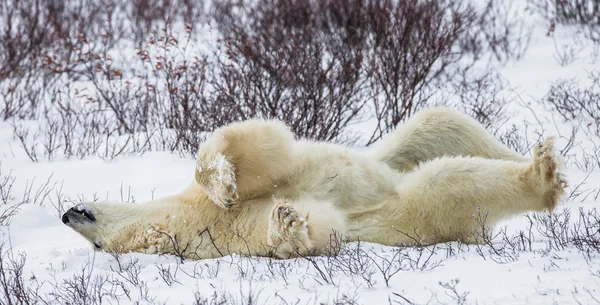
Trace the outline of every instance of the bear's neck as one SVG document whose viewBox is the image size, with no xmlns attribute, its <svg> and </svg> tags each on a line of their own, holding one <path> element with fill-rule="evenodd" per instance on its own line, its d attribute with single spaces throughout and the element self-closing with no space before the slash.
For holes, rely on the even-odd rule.
<svg viewBox="0 0 600 305">
<path fill-rule="evenodd" d="M 211 202 L 208 198 L 194 202 L 186 201 L 179 198 L 166 198 L 150 202 L 132 205 L 128 214 L 133 217 L 123 221 L 119 236 L 126 237 L 121 241 L 113 241 L 117 244 L 126 245 L 128 251 L 141 252 L 151 254 L 172 254 L 186 258 L 194 259 L 217 258 L 235 253 L 243 255 L 268 255 L 269 248 L 266 244 L 266 223 L 239 216 L 248 213 L 258 213 L 257 217 L 266 218 L 270 205 L 258 203 L 245 203 L 249 205 L 226 210 Z"/>
</svg>

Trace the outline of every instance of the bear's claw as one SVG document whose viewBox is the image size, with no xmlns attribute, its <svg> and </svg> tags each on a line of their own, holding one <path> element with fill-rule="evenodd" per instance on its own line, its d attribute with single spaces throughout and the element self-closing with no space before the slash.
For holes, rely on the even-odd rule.
<svg viewBox="0 0 600 305">
<path fill-rule="evenodd" d="M 297 212 L 296 212 L 287 202 L 277 206 L 276 211 L 276 215 L 274 215 L 281 230 L 290 230 L 292 235 L 299 232 L 305 233 L 303 232 L 307 230 L 307 223 L 305 219 L 299 216 Z"/>
</svg>

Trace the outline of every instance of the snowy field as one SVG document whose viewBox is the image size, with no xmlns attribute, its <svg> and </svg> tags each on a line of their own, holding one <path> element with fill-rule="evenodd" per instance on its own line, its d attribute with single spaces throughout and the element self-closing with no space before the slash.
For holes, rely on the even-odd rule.
<svg viewBox="0 0 600 305">
<path fill-rule="evenodd" d="M 81 304 L 527 304 L 600 304 L 600 244 L 592 244 L 600 241 L 600 213 L 596 211 L 600 202 L 600 165 L 585 168 L 576 165 L 586 155 L 598 153 L 598 134 L 579 132 L 566 160 L 569 183 L 566 199 L 561 202 L 555 214 L 528 214 L 509 219 L 496 228 L 499 233 L 490 244 L 478 246 L 450 243 L 421 248 L 386 247 L 367 243 L 349 243 L 338 257 L 318 257 L 283 260 L 234 256 L 198 261 L 184 260 L 171 255 L 115 254 L 95 252 L 87 241 L 61 222 L 59 212 L 79 202 L 108 199 L 132 202 L 140 202 L 172 194 L 182 189 L 193 179 L 194 159 L 167 152 L 151 152 L 109 160 L 93 157 L 31 161 L 14 137 L 10 122 L 0 122 L 0 181 L 12 186 L 13 202 L 29 201 L 20 206 L 8 225 L 0 227 L 3 269 L 10 269 L 24 263 L 21 276 L 24 286 L 56 304 L 74 300 Z M 540 133 L 559 136 L 558 147 L 567 147 L 574 123 L 565 123 L 558 114 L 536 103 L 547 93 L 552 82 L 560 78 L 577 78 L 584 84 L 588 73 L 598 62 L 590 56 L 591 49 L 583 49 L 571 63 L 563 66 L 556 59 L 557 48 L 552 37 L 547 37 L 548 26 L 543 20 L 531 20 L 536 24 L 528 51 L 522 59 L 508 63 L 502 70 L 502 76 L 512 89 L 515 99 L 509 106 L 510 120 L 505 126 L 527 127 L 532 144 Z M 559 46 L 570 43 L 570 29 L 557 28 L 554 34 Z M 590 229 L 589 240 L 577 242 L 584 227 Z"/>
</svg>

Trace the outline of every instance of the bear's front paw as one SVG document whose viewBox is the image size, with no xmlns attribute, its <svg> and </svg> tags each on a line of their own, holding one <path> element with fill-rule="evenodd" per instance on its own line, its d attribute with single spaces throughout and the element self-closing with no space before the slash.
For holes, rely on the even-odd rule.
<svg viewBox="0 0 600 305">
<path fill-rule="evenodd" d="M 309 238 L 307 220 L 299 215 L 297 211 L 287 202 L 283 200 L 276 200 L 270 216 L 268 234 L 267 238 L 269 245 L 275 248 L 275 253 L 280 257 L 291 257 L 305 255 L 309 253 L 312 248 L 312 244 Z"/>
<path fill-rule="evenodd" d="M 564 193 L 565 189 L 568 185 L 566 179 L 561 171 L 562 165 L 562 158 L 559 153 L 554 150 L 554 138 L 550 137 L 545 140 L 534 148 L 533 179 L 537 181 L 536 185 L 546 199 L 546 207 L 550 212 L 555 208 L 560 198 Z"/>
<path fill-rule="evenodd" d="M 210 199 L 216 204 L 224 208 L 228 209 L 237 204 L 239 198 L 237 189 L 234 165 L 222 154 L 218 153 L 215 157 L 209 158 L 203 158 L 199 157 L 197 163 L 195 177 L 197 182 L 203 189 Z"/>
</svg>

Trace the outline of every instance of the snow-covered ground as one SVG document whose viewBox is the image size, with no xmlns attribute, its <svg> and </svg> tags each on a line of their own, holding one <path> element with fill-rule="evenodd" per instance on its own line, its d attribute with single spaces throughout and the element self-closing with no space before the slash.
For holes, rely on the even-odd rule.
<svg viewBox="0 0 600 305">
<path fill-rule="evenodd" d="M 19 259 L 20 254 L 27 255 L 23 277 L 31 289 L 39 288 L 39 295 L 57 293 L 47 299 L 63 304 L 66 296 L 76 299 L 81 288 L 110 304 L 350 304 L 600 304 L 600 255 L 598 251 L 584 252 L 568 243 L 564 247 L 545 236 L 541 221 L 551 216 L 541 214 L 531 227 L 529 217 L 521 216 L 505 221 L 502 225 L 512 245 L 498 236 L 491 247 L 452 243 L 423 248 L 400 248 L 354 243 L 348 244 L 339 258 L 318 257 L 282 260 L 233 256 L 210 260 L 181 262 L 178 257 L 136 254 L 115 255 L 94 251 L 89 243 L 60 221 L 57 205 L 70 206 L 76 202 L 108 199 L 139 202 L 175 193 L 187 185 L 193 177 L 194 160 L 165 152 L 152 152 L 139 156 L 120 157 L 109 161 L 91 157 L 80 160 L 30 161 L 12 136 L 12 127 L 3 121 L 0 125 L 0 156 L 2 177 L 14 177 L 13 194 L 17 197 L 30 195 L 32 203 L 23 205 L 8 227 L 0 227 L 3 261 Z M 528 130 L 532 133 L 543 130 L 545 135 L 558 134 L 567 138 L 571 132 L 569 123 L 562 123 L 557 115 L 535 103 L 547 92 L 552 82 L 560 78 L 584 79 L 594 63 L 584 49 L 578 59 L 563 68 L 555 58 L 555 46 L 551 37 L 546 36 L 547 25 L 539 20 L 528 51 L 522 60 L 510 63 L 501 72 L 518 97 L 510 107 L 513 115 L 510 122 L 516 125 L 532 124 Z M 593 212 L 600 202 L 600 169 L 585 173 L 572 165 L 566 171 L 570 181 L 569 193 L 575 189 L 586 192 L 573 200 L 562 202 L 557 212 L 560 218 L 566 208 L 571 213 L 569 229 L 579 220 L 579 213 Z M 556 39 L 568 44 L 569 30 L 556 28 Z M 586 136 L 579 134 L 577 149 L 586 148 Z M 565 138 L 560 138 L 559 143 L 564 144 Z M 85 304 L 94 300 L 80 300 Z"/>
</svg>

